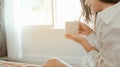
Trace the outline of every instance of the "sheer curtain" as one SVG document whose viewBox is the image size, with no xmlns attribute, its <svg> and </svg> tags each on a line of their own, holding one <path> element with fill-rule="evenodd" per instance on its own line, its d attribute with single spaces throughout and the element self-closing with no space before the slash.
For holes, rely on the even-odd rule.
<svg viewBox="0 0 120 67">
<path fill-rule="evenodd" d="M 8 54 L 8 58 L 13 58 L 14 59 L 18 58 L 22 58 L 22 48 L 21 39 L 21 35 L 20 24 L 17 23 L 15 18 L 18 18 L 19 16 L 20 15 L 16 16 L 16 14 L 19 14 L 18 10 L 19 11 L 18 9 L 14 9 L 18 7 L 19 3 L 19 1 L 17 0 L 3 0 L 5 1 L 4 4 L 4 18 L 5 26 L 6 34 L 7 46 Z"/>
</svg>

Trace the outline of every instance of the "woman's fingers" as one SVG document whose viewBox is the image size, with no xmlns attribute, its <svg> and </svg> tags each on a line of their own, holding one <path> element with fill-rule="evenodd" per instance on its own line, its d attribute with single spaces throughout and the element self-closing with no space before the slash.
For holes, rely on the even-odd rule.
<svg viewBox="0 0 120 67">
<path fill-rule="evenodd" d="M 91 28 L 87 25 L 83 23 L 80 23 L 80 27 L 79 28 L 83 30 L 91 30 Z"/>
<path fill-rule="evenodd" d="M 66 33 L 65 36 L 66 38 L 71 39 L 72 39 L 73 35 L 72 37 L 72 34 L 70 34 Z"/>
<path fill-rule="evenodd" d="M 80 23 L 79 26 L 79 34 L 88 35 L 91 33 L 92 29 L 87 25 L 83 23 Z"/>
</svg>

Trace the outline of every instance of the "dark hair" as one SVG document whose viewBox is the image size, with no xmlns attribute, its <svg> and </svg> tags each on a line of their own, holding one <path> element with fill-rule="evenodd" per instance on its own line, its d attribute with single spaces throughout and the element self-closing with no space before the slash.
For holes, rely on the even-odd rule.
<svg viewBox="0 0 120 67">
<path fill-rule="evenodd" d="M 106 3 L 110 3 L 114 4 L 119 2 L 120 0 L 99 0 L 102 2 Z"/>
<path fill-rule="evenodd" d="M 85 6 L 85 0 L 80 0 L 82 9 L 82 17 L 84 17 L 85 21 L 88 22 L 90 21 L 90 16 L 91 18 L 92 13 L 90 9 L 86 4 Z"/>
<path fill-rule="evenodd" d="M 84 18 L 86 22 L 92 22 L 93 19 L 95 20 L 96 18 L 96 14 L 98 13 L 94 14 L 93 14 L 89 7 L 86 5 L 85 4 L 85 0 L 80 0 L 82 9 L 82 15 Z M 98 0 L 104 3 L 109 3 L 114 4 L 119 2 L 120 0 Z M 94 17 L 95 18 L 93 18 L 93 17 Z M 93 21 L 93 23 L 94 23 L 94 22 Z"/>
</svg>

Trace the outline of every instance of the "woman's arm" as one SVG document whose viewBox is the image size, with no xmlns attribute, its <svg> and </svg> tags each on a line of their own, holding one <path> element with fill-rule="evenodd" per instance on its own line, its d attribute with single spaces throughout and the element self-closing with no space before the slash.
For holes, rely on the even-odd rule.
<svg viewBox="0 0 120 67">
<path fill-rule="evenodd" d="M 79 34 L 78 35 L 70 34 L 66 33 L 65 36 L 65 37 L 74 41 L 80 44 L 81 46 L 82 44 L 82 46 L 86 51 L 87 52 L 91 51 L 92 50 L 96 50 L 96 48 L 92 46 L 92 44 L 87 41 L 86 37 L 87 37 L 91 34 L 92 30 L 89 26 L 83 23 L 80 23 L 79 26 Z"/>
<path fill-rule="evenodd" d="M 90 44 L 87 40 L 85 35 L 79 35 L 79 36 L 71 34 L 65 34 L 65 38 L 66 36 L 67 38 L 72 40 L 80 44 L 81 44 L 81 45 L 86 51 L 87 52 L 91 51 L 92 50 L 98 50 Z"/>
</svg>

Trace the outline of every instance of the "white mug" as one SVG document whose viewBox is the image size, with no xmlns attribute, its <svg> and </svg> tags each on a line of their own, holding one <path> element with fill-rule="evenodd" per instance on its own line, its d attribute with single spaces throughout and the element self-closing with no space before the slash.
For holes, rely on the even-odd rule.
<svg viewBox="0 0 120 67">
<path fill-rule="evenodd" d="M 78 34 L 79 32 L 79 22 L 77 21 L 66 21 L 65 24 L 65 32 L 67 33 L 74 34 Z"/>
</svg>

